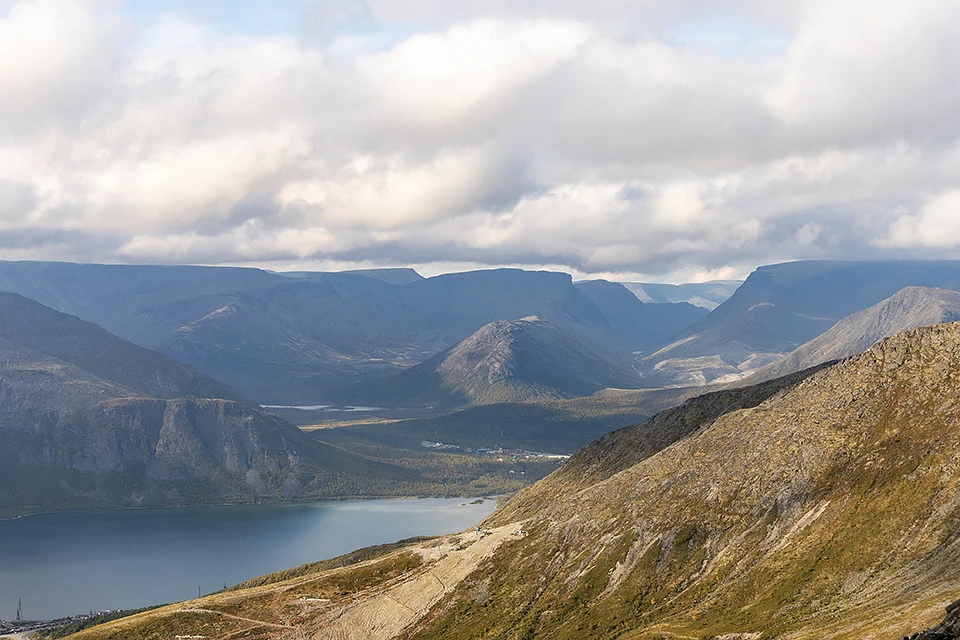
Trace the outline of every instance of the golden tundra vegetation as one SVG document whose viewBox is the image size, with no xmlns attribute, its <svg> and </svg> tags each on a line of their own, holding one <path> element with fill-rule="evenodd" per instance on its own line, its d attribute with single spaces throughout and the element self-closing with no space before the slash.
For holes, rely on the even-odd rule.
<svg viewBox="0 0 960 640">
<path fill-rule="evenodd" d="M 181 634 L 236 639 L 356 638 L 657 639 L 897 639 L 935 625 L 960 592 L 960 323 L 911 330 L 880 342 L 865 353 L 786 383 L 709 394 L 591 445 L 546 479 L 516 495 L 476 531 L 387 548 L 333 568 L 311 567 L 262 579 L 255 584 L 155 610 L 82 632 L 76 640 L 167 639 Z"/>
</svg>

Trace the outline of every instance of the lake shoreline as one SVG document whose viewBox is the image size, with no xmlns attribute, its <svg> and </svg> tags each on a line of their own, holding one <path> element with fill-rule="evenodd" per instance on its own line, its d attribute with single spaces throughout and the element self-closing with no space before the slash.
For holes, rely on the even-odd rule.
<svg viewBox="0 0 960 640">
<path fill-rule="evenodd" d="M 24 612 L 33 619 L 50 620 L 83 612 L 138 608 L 161 602 L 174 602 L 209 593 L 267 574 L 343 555 L 364 548 L 416 537 L 432 537 L 466 530 L 490 516 L 496 509 L 496 498 L 481 496 L 476 499 L 450 498 L 397 498 L 219 505 L 79 511 L 42 514 L 41 518 L 9 519 L 0 523 L 0 606 L 0 618 L 13 617 L 5 605 L 23 598 Z M 75 581 L 63 579 L 64 566 L 74 575 L 84 576 L 82 589 Z"/>
<path fill-rule="evenodd" d="M 383 495 L 345 496 L 320 497 L 301 500 L 276 500 L 249 502 L 230 502 L 196 503 L 173 505 L 155 505 L 109 508 L 39 511 L 0 517 L 0 522 L 19 520 L 35 516 L 52 515 L 129 512 L 152 510 L 182 509 L 212 507 L 287 505 L 300 505 L 327 502 L 384 500 L 456 499 L 469 500 L 483 499 L 496 501 L 499 506 L 503 494 L 489 495 L 459 495 L 437 494 L 435 495 L 400 496 Z"/>
</svg>

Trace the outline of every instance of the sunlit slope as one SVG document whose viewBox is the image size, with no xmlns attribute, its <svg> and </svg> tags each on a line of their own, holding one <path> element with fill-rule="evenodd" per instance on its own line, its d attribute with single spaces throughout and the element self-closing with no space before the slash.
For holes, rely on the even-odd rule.
<svg viewBox="0 0 960 640">
<path fill-rule="evenodd" d="M 721 638 L 898 639 L 938 624 L 946 606 L 960 594 L 960 323 L 917 329 L 885 340 L 866 352 L 778 390 L 775 385 L 708 396 L 653 419 L 664 435 L 672 427 L 692 434 L 655 453 L 635 451 L 642 437 L 628 429 L 588 448 L 564 469 L 515 499 L 487 522 L 488 536 L 473 532 L 431 543 L 419 543 L 351 569 L 287 574 L 288 580 L 174 606 L 86 633 L 82 638 L 161 638 L 163 633 L 252 638 Z"/>
<path fill-rule="evenodd" d="M 683 384 L 735 380 L 774 362 L 798 347 L 828 330 L 841 319 L 882 301 L 908 286 L 937 287 L 954 290 L 960 289 L 960 261 L 884 261 L 868 262 L 824 261 L 800 261 L 758 267 L 732 296 L 702 320 L 687 328 L 670 344 L 645 357 L 645 375 L 653 382 Z"/>
<path fill-rule="evenodd" d="M 505 546 L 406 636 L 457 638 L 710 637 L 733 633 L 763 633 L 763 637 L 897 638 L 928 626 L 942 616 L 942 606 L 960 595 L 960 431 L 958 425 L 960 382 L 960 324 L 914 330 L 882 342 L 867 353 L 819 373 L 756 407 L 727 414 L 697 434 L 582 491 L 551 495 L 522 526 L 530 533 L 523 539 Z M 492 595 L 481 603 L 471 595 L 481 584 Z"/>
</svg>

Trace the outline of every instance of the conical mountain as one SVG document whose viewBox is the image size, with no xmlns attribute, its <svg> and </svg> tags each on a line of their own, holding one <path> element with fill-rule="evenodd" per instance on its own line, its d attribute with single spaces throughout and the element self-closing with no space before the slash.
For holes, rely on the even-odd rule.
<svg viewBox="0 0 960 640">
<path fill-rule="evenodd" d="M 844 318 L 823 334 L 799 347 L 782 359 L 761 369 L 749 378 L 750 382 L 769 380 L 811 367 L 821 363 L 840 359 L 863 352 L 879 340 L 913 328 L 960 320 L 960 293 L 950 290 L 925 287 L 907 287 L 892 296 L 868 308 Z"/>
<path fill-rule="evenodd" d="M 421 404 L 448 407 L 583 396 L 611 387 L 634 387 L 637 381 L 635 375 L 605 360 L 573 337 L 551 323 L 533 317 L 515 321 L 499 321 L 488 324 L 450 349 L 410 369 L 383 378 L 353 393 L 359 398 L 401 405 Z"/>
</svg>

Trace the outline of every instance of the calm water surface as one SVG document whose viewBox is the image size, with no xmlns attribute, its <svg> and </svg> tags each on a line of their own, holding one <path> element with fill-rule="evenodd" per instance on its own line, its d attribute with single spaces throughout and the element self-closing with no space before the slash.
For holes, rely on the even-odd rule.
<svg viewBox="0 0 960 640">
<path fill-rule="evenodd" d="M 291 505 L 254 505 L 38 515 L 0 522 L 0 619 L 14 619 L 18 597 L 23 599 L 23 614 L 26 619 L 46 619 L 96 610 L 130 608 L 195 598 L 199 588 L 204 594 L 267 573 L 334 556 L 368 545 L 386 543 L 417 535 L 434 535 L 465 530 L 494 511 L 494 500 L 471 506 L 463 499 L 410 499 L 398 500 L 341 501 Z"/>
</svg>

